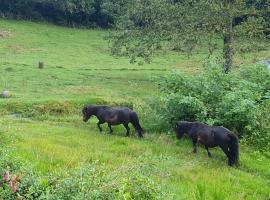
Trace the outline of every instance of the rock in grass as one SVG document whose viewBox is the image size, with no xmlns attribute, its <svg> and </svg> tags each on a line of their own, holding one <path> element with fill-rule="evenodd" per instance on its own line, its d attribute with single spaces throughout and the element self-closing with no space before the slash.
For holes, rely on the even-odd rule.
<svg viewBox="0 0 270 200">
<path fill-rule="evenodd" d="M 10 32 L 8 31 L 0 30 L 0 38 L 6 38 L 10 36 Z"/>
<path fill-rule="evenodd" d="M 4 90 L 1 95 L 2 98 L 9 98 L 11 95 L 9 91 L 8 90 Z"/>
<path fill-rule="evenodd" d="M 261 64 L 263 64 L 267 66 L 268 70 L 270 70 L 270 59 L 266 60 L 265 60 L 258 62 Z"/>
</svg>

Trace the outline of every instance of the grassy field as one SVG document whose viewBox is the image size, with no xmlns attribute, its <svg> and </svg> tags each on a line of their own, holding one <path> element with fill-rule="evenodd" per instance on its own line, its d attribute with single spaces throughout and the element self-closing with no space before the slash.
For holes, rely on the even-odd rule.
<svg viewBox="0 0 270 200">
<path fill-rule="evenodd" d="M 191 70 L 195 70 L 199 68 L 194 60 L 192 61 L 183 56 L 175 55 L 158 57 L 153 63 L 141 67 L 137 65 L 130 64 L 128 59 L 124 58 L 119 58 L 111 56 L 108 46 L 108 41 L 102 39 L 107 35 L 107 32 L 96 30 L 80 30 L 57 27 L 50 25 L 39 25 L 31 23 L 11 22 L 1 21 L 1 29 L 10 31 L 10 37 L 1 40 L 1 47 L 0 51 L 1 59 L 1 81 L 6 87 L 11 88 L 16 98 L 28 100 L 33 100 L 32 96 L 50 99 L 73 99 L 90 97 L 95 96 L 110 99 L 133 98 L 138 96 L 143 97 L 150 94 L 148 92 L 155 92 L 152 85 L 149 84 L 150 76 L 156 74 L 161 74 L 172 69 Z M 45 64 L 45 70 L 37 70 L 37 63 L 42 60 Z M 15 76 L 20 73 L 20 76 Z M 27 90 L 26 92 L 22 88 Z"/>
<path fill-rule="evenodd" d="M 141 163 L 153 167 L 152 178 L 166 188 L 173 195 L 173 199 L 198 199 L 198 186 L 205 185 L 205 199 L 250 199 L 270 199 L 270 158 L 259 153 L 250 147 L 241 145 L 240 158 L 241 166 L 237 168 L 231 168 L 226 165 L 226 158 L 220 149 L 213 149 L 213 158 L 209 159 L 204 149 L 200 148 L 197 154 L 192 153 L 191 142 L 187 140 L 176 141 L 174 136 L 162 134 L 146 133 L 145 139 L 139 140 L 135 136 L 128 138 L 122 137 L 125 130 L 121 127 L 115 127 L 115 135 L 99 134 L 94 120 L 87 124 L 83 123 L 80 114 L 80 107 L 85 103 L 135 104 L 139 102 L 144 104 L 148 98 L 159 93 L 152 80 L 152 76 L 163 76 L 175 69 L 195 74 L 201 67 L 206 55 L 200 54 L 189 57 L 175 53 L 160 55 L 155 58 L 152 63 L 141 66 L 130 64 L 128 58 L 111 57 L 107 41 L 103 40 L 107 32 L 99 30 L 83 30 L 71 29 L 45 24 L 0 20 L 0 30 L 8 31 L 8 35 L 0 40 L 0 90 L 5 88 L 11 91 L 13 98 L 5 99 L 0 99 L 0 127 L 1 145 L 8 149 L 11 157 L 21 160 L 26 165 L 30 164 L 36 172 L 43 176 L 50 173 L 57 173 L 70 170 L 80 165 L 97 161 L 101 165 L 105 165 L 108 171 L 114 171 L 120 168 Z M 237 63 L 252 63 L 267 58 L 268 52 L 248 55 L 246 60 L 237 59 Z M 38 69 L 37 65 L 40 60 L 45 63 L 45 69 Z M 142 108 L 139 112 L 140 116 L 146 117 Z"/>
</svg>

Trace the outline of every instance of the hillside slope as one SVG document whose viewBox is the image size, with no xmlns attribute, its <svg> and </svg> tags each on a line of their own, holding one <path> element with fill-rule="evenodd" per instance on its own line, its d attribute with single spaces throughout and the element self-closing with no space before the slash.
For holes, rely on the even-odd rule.
<svg viewBox="0 0 270 200">
<path fill-rule="evenodd" d="M 128 58 L 118 58 L 110 55 L 107 41 L 103 40 L 107 33 L 100 30 L 83 30 L 71 29 L 45 24 L 0 20 L 0 30 L 7 31 L 7 35 L 0 39 L 0 90 L 5 88 L 11 91 L 12 95 L 11 99 L 0 99 L 0 139 L 0 143 L 8 152 L 9 156 L 31 166 L 35 172 L 42 177 L 50 173 L 55 174 L 71 170 L 83 164 L 96 162 L 100 166 L 105 166 L 106 173 L 112 173 L 123 168 L 140 164 L 146 166 L 152 179 L 172 195 L 173 199 L 199 199 L 201 189 L 205 199 L 232 199 L 236 200 L 249 199 L 270 199 L 270 161 L 269 157 L 262 155 L 252 148 L 241 145 L 240 156 L 241 164 L 239 168 L 228 167 L 226 157 L 219 148 L 213 149 L 213 158 L 208 158 L 205 149 L 200 147 L 197 154 L 191 153 L 192 147 L 190 140 L 176 141 L 173 133 L 165 134 L 146 133 L 144 140 L 137 139 L 134 132 L 132 138 L 124 138 L 124 127 L 114 127 L 115 135 L 102 134 L 98 133 L 95 118 L 86 124 L 81 121 L 80 109 L 84 103 L 98 103 L 107 102 L 113 104 L 131 105 L 137 102 L 143 102 L 148 98 L 158 93 L 151 77 L 164 75 L 172 70 L 179 70 L 194 73 L 200 68 L 204 55 L 195 55 L 191 58 L 173 53 L 169 55 L 160 55 L 155 58 L 152 63 L 141 66 L 130 64 Z M 38 69 L 37 65 L 40 60 L 45 63 L 45 69 Z M 252 55 L 258 59 L 266 58 L 267 53 L 258 56 Z M 140 112 L 140 117 L 147 117 Z M 250 56 L 249 62 L 253 62 Z"/>
</svg>

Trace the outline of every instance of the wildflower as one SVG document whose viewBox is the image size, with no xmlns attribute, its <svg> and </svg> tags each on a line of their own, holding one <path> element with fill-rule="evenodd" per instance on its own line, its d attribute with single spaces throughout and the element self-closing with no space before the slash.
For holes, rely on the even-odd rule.
<svg viewBox="0 0 270 200">
<path fill-rule="evenodd" d="M 9 172 L 5 172 L 4 177 L 3 175 L 3 180 L 6 182 L 8 182 L 10 178 L 10 176 Z"/>
</svg>

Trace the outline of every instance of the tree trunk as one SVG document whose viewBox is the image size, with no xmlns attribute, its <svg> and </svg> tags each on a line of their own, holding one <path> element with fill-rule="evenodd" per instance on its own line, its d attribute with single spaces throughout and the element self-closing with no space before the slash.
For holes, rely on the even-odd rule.
<svg viewBox="0 0 270 200">
<path fill-rule="evenodd" d="M 233 63 L 233 53 L 234 55 L 233 48 L 233 27 L 232 20 L 231 18 L 227 25 L 226 29 L 226 33 L 224 35 L 224 48 L 223 50 L 225 62 L 224 65 L 224 69 L 225 73 L 227 73 L 231 70 Z"/>
</svg>

